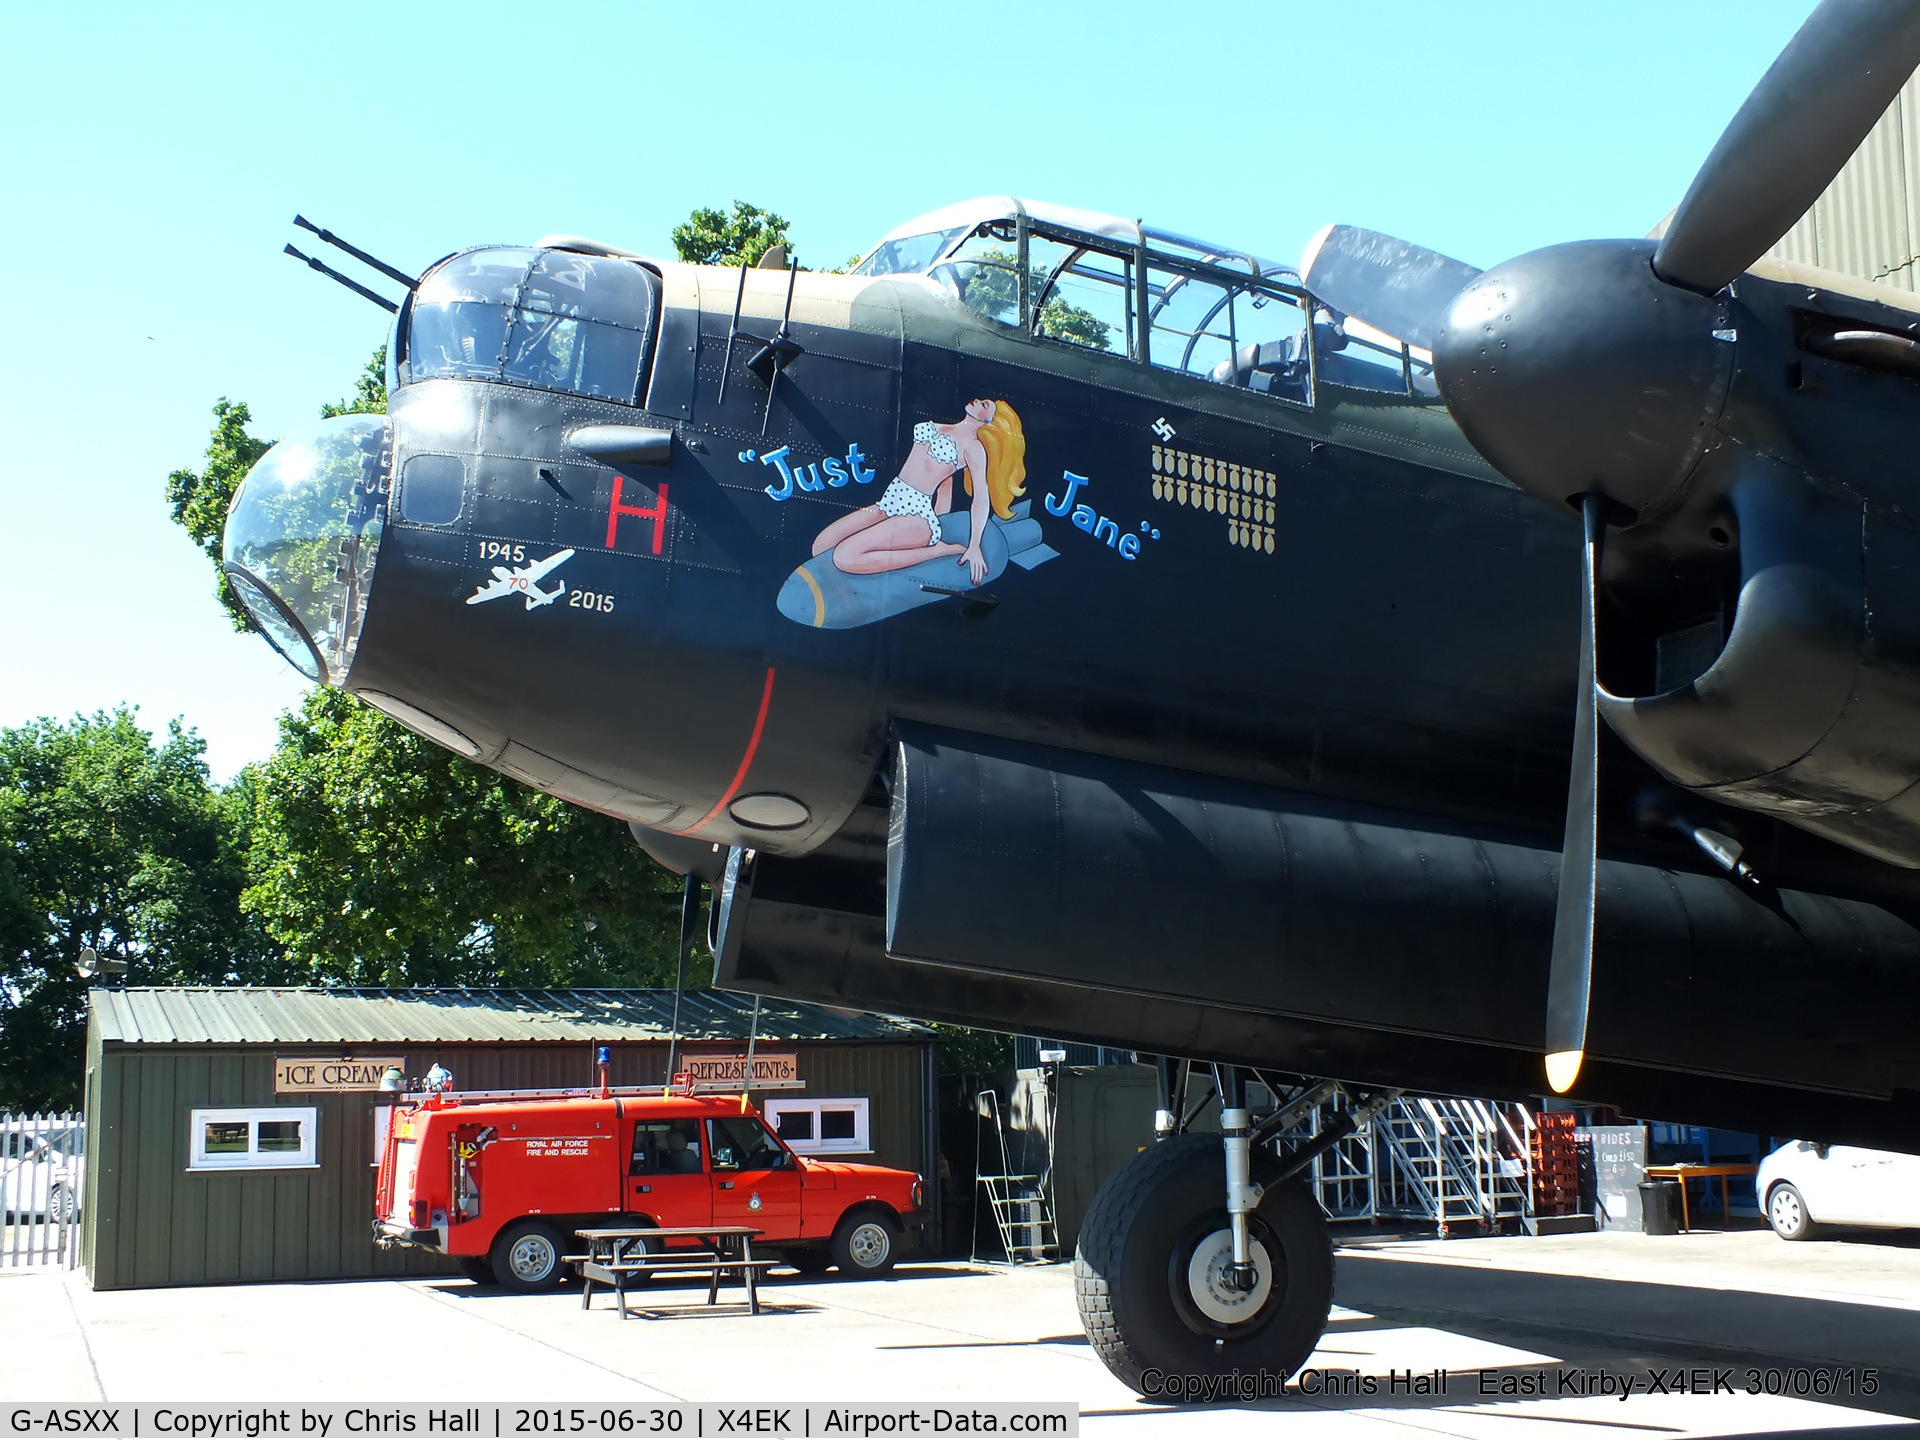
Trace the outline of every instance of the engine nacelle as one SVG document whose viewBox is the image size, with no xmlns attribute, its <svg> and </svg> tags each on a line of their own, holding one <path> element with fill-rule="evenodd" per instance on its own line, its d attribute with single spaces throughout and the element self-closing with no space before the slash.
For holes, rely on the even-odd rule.
<svg viewBox="0 0 1920 1440">
<path fill-rule="evenodd" d="M 1727 497 L 1738 526 L 1740 577 L 1738 600 L 1723 649 L 1697 678 L 1662 693 L 1630 698 L 1601 693 L 1600 710 L 1614 730 L 1667 779 L 1713 799 L 1771 815 L 1898 866 L 1920 867 L 1920 573 L 1920 530 L 1854 494 L 1822 487 L 1788 467 L 1750 458 Z"/>
</svg>

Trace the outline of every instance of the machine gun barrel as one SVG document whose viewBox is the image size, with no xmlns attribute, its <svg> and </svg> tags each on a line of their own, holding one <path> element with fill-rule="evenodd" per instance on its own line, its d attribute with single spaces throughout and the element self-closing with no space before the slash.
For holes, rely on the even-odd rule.
<svg viewBox="0 0 1920 1440">
<path fill-rule="evenodd" d="M 328 266 L 315 258 L 305 255 L 289 243 L 284 248 L 284 252 L 378 305 L 390 313 L 397 313 L 400 306 Z"/>
<path fill-rule="evenodd" d="M 331 232 L 310 222 L 297 213 L 293 222 L 297 227 L 305 229 L 319 237 L 323 242 L 340 250 L 406 287 L 410 291 L 418 284 L 418 278 L 411 276 L 344 241 Z"/>
</svg>

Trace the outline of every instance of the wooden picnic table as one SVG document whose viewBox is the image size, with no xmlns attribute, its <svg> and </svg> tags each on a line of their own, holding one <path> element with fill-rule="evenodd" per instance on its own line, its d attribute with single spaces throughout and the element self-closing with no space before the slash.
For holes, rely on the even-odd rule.
<svg viewBox="0 0 1920 1440">
<path fill-rule="evenodd" d="M 749 1226 L 711 1225 L 684 1227 L 606 1226 L 579 1228 L 574 1233 L 586 1243 L 587 1254 L 563 1257 L 576 1265 L 582 1280 L 582 1309 L 589 1308 L 595 1283 L 614 1289 L 621 1319 L 629 1318 L 626 1297 L 626 1281 L 633 1275 L 680 1274 L 708 1274 L 709 1281 L 708 1305 L 716 1304 L 722 1274 L 733 1271 L 742 1273 L 750 1314 L 760 1314 L 756 1275 L 780 1262 L 753 1258 L 751 1241 L 764 1232 Z M 669 1250 L 664 1242 L 671 1239 L 695 1239 L 707 1242 L 706 1250 Z"/>
<path fill-rule="evenodd" d="M 1687 1197 L 1687 1181 L 1693 1179 L 1710 1180 L 1717 1177 L 1721 1180 L 1723 1211 L 1723 1220 L 1730 1221 L 1731 1215 L 1728 1197 L 1728 1186 L 1730 1177 L 1756 1176 L 1758 1167 L 1754 1164 L 1682 1164 L 1647 1166 L 1645 1172 L 1648 1179 L 1673 1179 L 1679 1182 L 1682 1214 L 1681 1229 L 1687 1231 L 1691 1229 Z"/>
</svg>

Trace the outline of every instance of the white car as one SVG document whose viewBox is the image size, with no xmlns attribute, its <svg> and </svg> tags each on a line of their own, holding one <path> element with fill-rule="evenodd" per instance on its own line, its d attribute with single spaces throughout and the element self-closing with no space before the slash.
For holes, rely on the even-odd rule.
<svg viewBox="0 0 1920 1440">
<path fill-rule="evenodd" d="M 1804 1240 L 1813 1237 L 1823 1225 L 1855 1227 L 1920 1227 L 1920 1156 L 1796 1140 L 1780 1147 L 1759 1164 L 1755 1188 L 1771 1228 L 1784 1240 Z"/>
<path fill-rule="evenodd" d="M 9 1222 L 35 1220 L 70 1221 L 78 1217 L 84 1180 L 83 1129 L 70 1125 L 52 1125 L 23 1129 L 9 1128 L 0 1141 L 0 1210 Z"/>
</svg>

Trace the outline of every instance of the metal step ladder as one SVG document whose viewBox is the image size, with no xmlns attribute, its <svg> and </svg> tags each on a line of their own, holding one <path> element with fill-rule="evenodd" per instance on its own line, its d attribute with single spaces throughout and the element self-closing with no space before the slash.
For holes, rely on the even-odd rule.
<svg viewBox="0 0 1920 1440">
<path fill-rule="evenodd" d="M 1314 1158 L 1311 1167 L 1311 1189 L 1330 1220 L 1339 1221 L 1363 1221 L 1377 1219 L 1376 1199 L 1377 1162 L 1373 1126 L 1381 1122 L 1377 1119 L 1341 1139 Z M 1284 1131 L 1277 1137 L 1288 1150 L 1316 1140 L 1333 1121 L 1339 1110 L 1332 1101 L 1311 1111 L 1299 1124 Z"/>
<path fill-rule="evenodd" d="M 976 1202 L 984 1194 L 1007 1261 L 1014 1264 L 1045 1264 L 1058 1258 L 1057 1232 L 1044 1174 L 1016 1173 L 1011 1162 L 996 1091 L 985 1089 L 976 1095 L 976 1150 L 980 1172 L 976 1177 Z M 981 1130 L 990 1122 L 994 1148 L 981 1143 Z M 999 1173 L 985 1173 L 994 1155 L 999 1159 Z M 978 1261 L 978 1229 L 976 1225 L 974 1260 Z"/>
<path fill-rule="evenodd" d="M 1523 1226 L 1532 1217 L 1531 1118 L 1523 1107 L 1484 1101 L 1428 1097 L 1407 1097 L 1395 1101 L 1374 1121 L 1374 1137 L 1381 1156 L 1375 1202 L 1378 1216 L 1432 1222 L 1444 1236 L 1452 1224 L 1474 1222 L 1493 1229 L 1509 1221 Z"/>
</svg>

